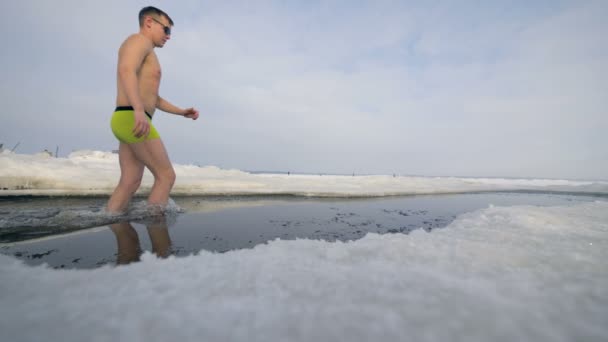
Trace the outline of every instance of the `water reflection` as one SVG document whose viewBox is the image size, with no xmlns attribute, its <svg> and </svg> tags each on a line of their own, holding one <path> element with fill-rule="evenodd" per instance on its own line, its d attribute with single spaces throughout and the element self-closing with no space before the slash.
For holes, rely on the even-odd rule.
<svg viewBox="0 0 608 342">
<path fill-rule="evenodd" d="M 109 225 L 115 236 L 117 245 L 117 255 L 116 264 L 121 265 L 139 261 L 142 251 L 138 234 L 130 222 L 126 221 Z M 165 217 L 159 217 L 145 223 L 150 241 L 152 246 L 152 252 L 160 258 L 167 258 L 171 253 L 171 247 L 172 243 L 168 231 L 168 224 Z"/>
<path fill-rule="evenodd" d="M 577 202 L 596 201 L 595 197 L 555 195 L 500 193 L 431 196 L 417 196 L 368 199 L 318 199 L 270 200 L 259 199 L 264 205 L 258 206 L 256 200 L 239 198 L 195 198 L 179 199 L 190 212 L 183 214 L 175 210 L 159 213 L 143 205 L 132 208 L 129 213 L 128 222 L 111 223 L 106 216 L 103 226 L 66 233 L 65 226 L 49 227 L 36 223 L 35 227 L 0 228 L 0 241 L 4 238 L 12 243 L 0 243 L 0 254 L 10 255 L 31 265 L 47 264 L 53 268 L 93 268 L 111 264 L 124 264 L 139 260 L 143 251 L 150 250 L 161 257 L 196 254 L 202 250 L 220 253 L 237 249 L 250 248 L 277 239 L 310 239 L 330 241 L 345 241 L 358 240 L 367 234 L 406 233 L 418 229 L 431 230 L 447 226 L 457 215 L 479 209 L 487 208 L 490 203 L 497 206 L 524 205 L 570 205 Z M 57 216 L 63 217 L 59 222 L 86 220 L 80 210 L 61 210 Z M 34 223 L 55 210 L 39 215 L 26 217 Z M 3 214 L 7 209 L 0 205 L 0 222 L 4 219 Z M 42 202 L 35 207 L 44 207 L 52 202 Z M 41 234 L 53 231 L 53 235 L 41 237 Z M 92 212 L 91 216 L 98 217 L 97 212 Z M 240 206 L 243 201 L 248 204 Z"/>
</svg>

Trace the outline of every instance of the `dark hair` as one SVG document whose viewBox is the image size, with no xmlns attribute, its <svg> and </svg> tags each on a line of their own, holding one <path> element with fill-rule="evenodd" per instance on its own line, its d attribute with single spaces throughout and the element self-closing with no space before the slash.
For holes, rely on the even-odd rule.
<svg viewBox="0 0 608 342">
<path fill-rule="evenodd" d="M 148 6 L 141 9 L 139 13 L 139 23 L 140 27 L 143 26 L 143 23 L 146 16 L 150 16 L 154 15 L 158 17 L 165 16 L 168 20 L 170 25 L 174 27 L 174 23 L 170 17 L 163 11 L 157 8 L 152 6 Z"/>
</svg>

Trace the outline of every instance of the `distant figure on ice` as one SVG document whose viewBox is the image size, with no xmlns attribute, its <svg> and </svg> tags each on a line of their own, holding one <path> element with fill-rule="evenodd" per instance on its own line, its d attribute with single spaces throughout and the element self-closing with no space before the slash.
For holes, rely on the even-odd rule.
<svg viewBox="0 0 608 342">
<path fill-rule="evenodd" d="M 132 196 L 139 188 L 145 166 L 149 169 L 154 177 L 154 183 L 148 198 L 148 203 L 155 205 L 166 205 L 175 180 L 175 173 L 159 134 L 151 122 L 156 109 L 195 120 L 199 117 L 199 112 L 194 108 L 183 109 L 172 104 L 158 95 L 161 76 L 161 67 L 153 48 L 162 48 L 171 37 L 172 19 L 164 12 L 154 7 L 145 7 L 139 13 L 139 32 L 128 37 L 121 46 L 118 52 L 116 108 L 111 120 L 111 127 L 114 134 L 119 141 L 119 160 L 121 172 L 120 180 L 107 205 L 107 210 L 115 214 L 125 211 Z"/>
</svg>

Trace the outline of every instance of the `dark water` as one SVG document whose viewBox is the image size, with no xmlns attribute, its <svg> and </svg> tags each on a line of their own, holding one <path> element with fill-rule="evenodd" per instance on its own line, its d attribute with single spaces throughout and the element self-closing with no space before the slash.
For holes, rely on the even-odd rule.
<svg viewBox="0 0 608 342">
<path fill-rule="evenodd" d="M 359 199 L 331 199 L 284 197 L 200 197 L 174 198 L 175 203 L 185 209 L 186 213 L 172 213 L 171 215 L 117 222 L 113 224 L 84 229 L 68 214 L 63 228 L 56 220 L 53 227 L 14 227 L 9 230 L 0 230 L 0 238 L 11 243 L 0 244 L 0 253 L 14 256 L 31 265 L 46 263 L 55 268 L 89 268 L 137 261 L 142 251 L 150 251 L 164 257 L 169 255 L 184 256 L 206 250 L 220 253 L 237 249 L 250 248 L 274 239 L 294 239 L 298 238 L 348 241 L 359 239 L 369 232 L 384 234 L 389 233 L 407 234 L 415 229 L 422 229 L 428 232 L 445 227 L 459 214 L 494 205 L 500 206 L 521 205 L 564 205 L 595 200 L 595 197 L 556 194 L 520 193 L 479 193 L 469 194 L 412 196 Z M 43 216 L 47 211 L 55 213 L 98 213 L 103 207 L 107 198 L 85 198 L 45 199 L 23 198 L 0 201 L 0 213 L 14 213 L 16 208 Z"/>
</svg>

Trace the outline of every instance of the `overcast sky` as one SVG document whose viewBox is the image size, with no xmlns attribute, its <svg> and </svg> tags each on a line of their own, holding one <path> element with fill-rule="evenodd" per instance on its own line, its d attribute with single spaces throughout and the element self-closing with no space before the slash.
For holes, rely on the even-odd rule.
<svg viewBox="0 0 608 342">
<path fill-rule="evenodd" d="M 17 152 L 28 153 L 59 147 L 61 157 L 77 149 L 113 150 L 118 144 L 108 125 L 115 105 L 117 48 L 128 35 L 138 31 L 137 13 L 143 6 L 153 5 L 167 11 L 175 23 L 171 40 L 157 52 L 164 71 L 160 95 L 179 106 L 196 106 L 202 114 L 196 122 L 160 112 L 153 119 L 174 162 L 253 170 L 282 170 L 291 172 L 528 177 L 608 179 L 608 1 L 422 1 L 412 4 L 406 1 L 131 1 L 38 1 L 4 1 L 0 4 L 3 44 L 0 56 L 1 79 L 0 143 L 9 148 L 20 142 Z"/>
</svg>

